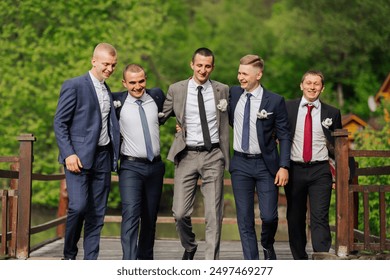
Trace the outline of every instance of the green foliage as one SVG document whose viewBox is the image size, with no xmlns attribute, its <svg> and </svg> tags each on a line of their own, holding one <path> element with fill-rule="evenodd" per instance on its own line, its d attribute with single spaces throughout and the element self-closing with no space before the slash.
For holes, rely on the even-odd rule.
<svg viewBox="0 0 390 280">
<path fill-rule="evenodd" d="M 161 87 L 165 92 L 169 84 L 189 77 L 192 71 L 189 65 L 193 51 L 202 46 L 211 48 L 216 54 L 216 67 L 211 78 L 230 85 L 237 84 L 237 71 L 240 57 L 249 53 L 260 54 L 265 60 L 265 70 L 261 81 L 266 88 L 284 95 L 287 99 L 300 96 L 299 85 L 301 74 L 312 67 L 324 71 L 327 81 L 323 98 L 329 103 L 339 105 L 343 112 L 353 112 L 363 117 L 371 116 L 366 105 L 368 96 L 376 93 L 390 69 L 390 55 L 388 48 L 390 41 L 390 25 L 386 24 L 390 8 L 386 0 L 371 1 L 365 0 L 345 1 L 325 0 L 311 1 L 283 0 L 279 1 L 261 0 L 232 1 L 228 0 L 173 1 L 163 0 L 98 0 L 94 1 L 80 0 L 61 1 L 3 0 L 0 4 L 0 74 L 0 106 L 2 114 L 0 121 L 0 155 L 15 155 L 19 152 L 16 137 L 22 133 L 33 133 L 37 138 L 34 148 L 34 172 L 46 174 L 58 173 L 60 167 L 57 161 L 58 152 L 52 126 L 60 88 L 64 80 L 86 73 L 90 68 L 90 58 L 95 45 L 103 41 L 111 43 L 118 49 L 119 58 L 117 69 L 108 82 L 112 91 L 122 91 L 122 70 L 127 63 L 139 63 L 144 66 L 148 75 L 148 87 Z M 33 188 L 33 203 L 55 205 L 58 198 L 58 182 L 35 182 Z M 173 117 L 161 129 L 161 152 L 164 160 L 174 137 L 175 122 Z M 117 189 L 114 185 L 109 204 L 115 207 L 120 203 Z M 165 160 L 166 166 L 166 177 L 173 177 L 174 168 L 172 163 Z M 337 88 L 341 89 L 344 105 L 341 104 Z"/>
</svg>

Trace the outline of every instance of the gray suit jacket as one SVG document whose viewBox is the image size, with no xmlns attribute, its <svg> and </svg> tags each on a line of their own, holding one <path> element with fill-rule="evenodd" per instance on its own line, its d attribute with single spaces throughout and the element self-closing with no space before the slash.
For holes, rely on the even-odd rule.
<svg viewBox="0 0 390 280">
<path fill-rule="evenodd" d="M 164 101 L 163 111 L 164 115 L 159 121 L 163 123 L 171 116 L 175 116 L 177 124 L 181 127 L 181 131 L 175 134 L 175 138 L 168 154 L 168 159 L 176 164 L 179 162 L 178 155 L 186 148 L 186 139 L 185 106 L 187 98 L 187 92 L 189 80 L 183 80 L 171 85 L 168 90 L 165 102 Z M 227 109 L 223 111 L 216 108 L 220 147 L 224 156 L 225 162 L 225 169 L 228 169 L 230 157 L 229 124 L 228 113 Z M 214 94 L 216 107 L 224 98 L 228 103 L 229 87 L 226 85 L 216 81 L 210 80 Z"/>
</svg>

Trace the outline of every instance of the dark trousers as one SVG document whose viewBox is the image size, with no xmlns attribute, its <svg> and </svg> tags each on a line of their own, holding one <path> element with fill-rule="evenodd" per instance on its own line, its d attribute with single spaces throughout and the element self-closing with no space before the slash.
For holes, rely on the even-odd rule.
<svg viewBox="0 0 390 280">
<path fill-rule="evenodd" d="M 243 252 L 244 259 L 259 259 L 258 243 L 255 228 L 254 203 L 254 195 L 256 194 L 258 198 L 260 213 L 260 217 L 262 221 L 261 244 L 263 248 L 268 249 L 272 247 L 275 241 L 274 237 L 276 233 L 278 221 L 278 189 L 274 184 L 274 178 L 268 170 L 264 162 L 263 158 L 255 159 L 249 159 L 234 155 L 231 161 L 230 169 L 232 184 L 236 207 L 238 225 Z"/>
<path fill-rule="evenodd" d="M 305 249 L 307 244 L 306 227 L 307 197 L 309 198 L 310 212 L 310 226 L 312 242 L 314 252 L 328 252 L 331 246 L 331 237 L 329 223 L 329 210 L 331 195 L 331 190 L 332 180 L 328 161 L 320 163 L 306 166 L 294 163 L 291 164 L 289 182 L 285 189 L 287 201 L 287 214 L 289 241 L 292 254 L 295 259 L 309 259 Z"/>
<path fill-rule="evenodd" d="M 84 260 L 97 260 L 99 252 L 100 235 L 104 222 L 104 217 L 110 188 L 111 178 L 111 157 L 109 151 L 101 151 L 95 153 L 95 161 L 93 167 L 89 170 L 82 169 L 81 173 L 75 173 L 69 172 L 65 167 L 65 173 L 69 203 L 66 224 L 64 251 L 64 259 L 76 259 L 78 251 L 77 244 L 80 238 L 83 225 L 84 225 Z"/>
<path fill-rule="evenodd" d="M 136 162 L 122 159 L 119 174 L 119 183 L 122 206 L 121 240 L 123 255 L 123 259 L 129 260 L 144 259 L 153 259 L 153 252 L 155 236 L 157 215 L 158 213 L 163 184 L 163 178 L 165 171 L 165 166 L 162 161 L 151 163 Z"/>
</svg>

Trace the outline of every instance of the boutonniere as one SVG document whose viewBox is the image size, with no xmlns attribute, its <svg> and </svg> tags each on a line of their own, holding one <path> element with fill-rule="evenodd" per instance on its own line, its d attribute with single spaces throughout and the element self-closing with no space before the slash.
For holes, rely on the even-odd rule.
<svg viewBox="0 0 390 280">
<path fill-rule="evenodd" d="M 269 115 L 273 114 L 273 112 L 268 113 L 265 109 L 260 110 L 262 111 L 257 112 L 257 117 L 260 119 L 267 119 Z"/>
<path fill-rule="evenodd" d="M 121 101 L 117 100 L 116 100 L 114 101 L 113 102 L 114 108 L 118 108 L 122 106 Z"/>
<path fill-rule="evenodd" d="M 165 116 L 166 115 L 162 112 L 159 112 L 158 114 L 158 118 L 161 118 Z"/>
<path fill-rule="evenodd" d="M 227 110 L 227 100 L 225 99 L 220 99 L 219 104 L 218 103 L 217 107 L 221 112 L 223 112 Z"/>
<path fill-rule="evenodd" d="M 329 129 L 329 128 L 332 124 L 332 118 L 326 118 L 326 119 L 322 121 L 322 125 L 326 128 Z"/>
</svg>

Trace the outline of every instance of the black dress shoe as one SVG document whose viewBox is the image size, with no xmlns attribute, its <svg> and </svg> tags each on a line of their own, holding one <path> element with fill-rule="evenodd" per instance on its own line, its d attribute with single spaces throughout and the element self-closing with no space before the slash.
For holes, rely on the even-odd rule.
<svg viewBox="0 0 390 280">
<path fill-rule="evenodd" d="M 185 250 L 183 255 L 182 260 L 193 260 L 194 258 L 194 256 L 197 250 L 197 247 L 196 247 L 191 251 L 189 251 Z"/>
<path fill-rule="evenodd" d="M 264 259 L 267 260 L 276 260 L 277 258 L 276 259 L 276 254 L 273 247 L 269 248 L 271 249 L 267 249 L 263 248 L 264 255 Z"/>
</svg>

